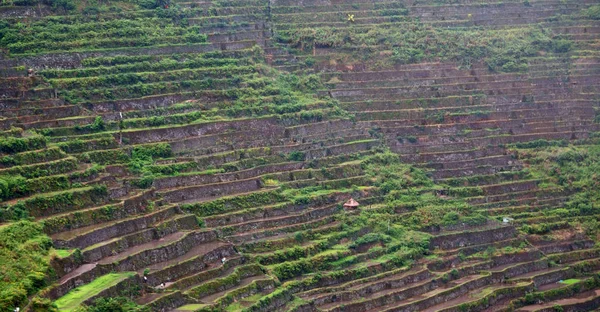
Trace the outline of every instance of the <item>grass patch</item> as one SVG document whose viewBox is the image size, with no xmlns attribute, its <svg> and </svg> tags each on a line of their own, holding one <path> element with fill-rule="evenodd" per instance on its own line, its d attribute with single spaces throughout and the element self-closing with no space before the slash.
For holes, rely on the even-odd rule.
<svg viewBox="0 0 600 312">
<path fill-rule="evenodd" d="M 53 249 L 54 253 L 60 258 L 65 258 L 69 256 L 73 253 L 74 249 L 67 250 L 59 249 Z"/>
<path fill-rule="evenodd" d="M 258 293 L 251 296 L 243 298 L 239 301 L 227 306 L 226 311 L 230 311 L 232 312 L 237 311 L 241 311 L 247 306 L 257 301 L 265 295 L 266 294 L 260 293 Z"/>
<path fill-rule="evenodd" d="M 567 285 L 571 285 L 581 282 L 581 280 L 579 279 L 566 279 L 568 280 L 564 280 L 559 283 L 561 283 Z"/>
<path fill-rule="evenodd" d="M 104 290 L 115 285 L 124 280 L 136 274 L 135 272 L 126 272 L 122 273 L 111 273 L 100 277 L 88 284 L 79 287 L 71 291 L 56 301 L 55 303 L 60 311 L 73 311 L 86 300 Z"/>
<path fill-rule="evenodd" d="M 207 305 L 203 304 L 189 304 L 187 305 L 182 306 L 176 309 L 186 311 L 195 311 Z"/>
</svg>

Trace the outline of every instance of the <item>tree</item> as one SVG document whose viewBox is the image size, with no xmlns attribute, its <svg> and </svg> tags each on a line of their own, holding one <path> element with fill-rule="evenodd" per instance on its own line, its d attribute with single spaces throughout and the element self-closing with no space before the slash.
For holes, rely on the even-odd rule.
<svg viewBox="0 0 600 312">
<path fill-rule="evenodd" d="M 75 4 L 73 0 L 47 0 L 46 3 L 51 6 L 55 9 L 62 9 L 66 12 L 75 9 Z"/>
<path fill-rule="evenodd" d="M 170 5 L 170 0 L 156 0 L 156 7 L 160 7 L 163 8 L 168 9 Z"/>
</svg>

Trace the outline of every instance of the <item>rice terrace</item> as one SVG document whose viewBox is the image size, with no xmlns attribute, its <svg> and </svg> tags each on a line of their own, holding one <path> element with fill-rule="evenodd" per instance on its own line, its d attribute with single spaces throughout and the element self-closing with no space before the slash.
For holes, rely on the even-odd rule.
<svg viewBox="0 0 600 312">
<path fill-rule="evenodd" d="M 103 312 L 265 311 L 330 312 L 394 311 L 459 312 L 482 311 L 600 311 L 600 0 L 0 0 L 0 312 L 50 311 Z"/>
</svg>

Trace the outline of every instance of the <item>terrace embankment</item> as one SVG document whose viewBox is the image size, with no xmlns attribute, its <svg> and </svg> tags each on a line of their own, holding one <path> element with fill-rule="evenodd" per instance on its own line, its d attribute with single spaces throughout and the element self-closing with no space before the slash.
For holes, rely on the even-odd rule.
<svg viewBox="0 0 600 312">
<path fill-rule="evenodd" d="M 598 308 L 600 253 L 594 245 L 598 237 L 597 185 L 598 141 L 600 8 L 597 1 L 509 0 L 486 3 L 479 1 L 413 1 L 230 0 L 224 1 L 175 1 L 163 6 L 151 1 L 118 1 L 100 5 L 52 1 L 14 1 L 0 6 L 0 236 L 12 238 L 4 247 L 10 257 L 0 309 L 71 311 L 82 305 L 108 305 L 99 298 L 118 297 L 123 306 L 137 306 L 154 311 L 505 311 L 592 310 Z M 351 196 L 362 204 L 356 209 L 342 206 Z"/>
</svg>

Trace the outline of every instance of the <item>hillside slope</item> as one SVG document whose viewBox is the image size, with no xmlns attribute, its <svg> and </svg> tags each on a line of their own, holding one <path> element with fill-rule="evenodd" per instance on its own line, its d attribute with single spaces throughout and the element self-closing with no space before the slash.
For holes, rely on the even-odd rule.
<svg viewBox="0 0 600 312">
<path fill-rule="evenodd" d="M 599 1 L 511 0 L 492 2 L 465 0 L 362 1 L 358 0 L 130 1 L 17 0 L 0 4 L 0 224 L 0 311 L 120 311 L 589 311 L 600 307 L 599 191 L 600 7 Z M 351 196 L 361 204 L 357 209 L 342 207 Z"/>
</svg>

